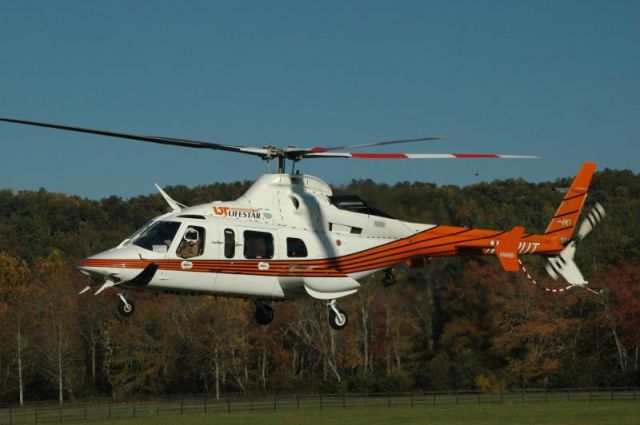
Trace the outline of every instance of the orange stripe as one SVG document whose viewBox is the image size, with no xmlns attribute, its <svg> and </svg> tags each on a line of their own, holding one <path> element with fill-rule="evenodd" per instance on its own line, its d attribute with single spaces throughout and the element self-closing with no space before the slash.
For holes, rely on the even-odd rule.
<svg viewBox="0 0 640 425">
<path fill-rule="evenodd" d="M 269 276 L 344 276 L 349 273 L 354 273 L 388 267 L 414 257 L 442 256 L 459 254 L 457 245 L 469 242 L 477 242 L 481 245 L 489 245 L 489 241 L 505 232 L 501 231 L 464 228 L 449 226 L 439 226 L 408 237 L 344 256 L 326 259 L 310 260 L 159 260 L 89 259 L 81 261 L 77 266 L 87 267 L 143 269 L 153 262 L 158 264 L 160 270 Z M 540 240 L 541 245 L 536 253 L 553 252 L 562 249 L 551 238 L 540 235 L 527 235 L 530 240 Z M 263 261 L 269 264 L 269 270 L 259 270 L 257 265 Z M 181 265 L 185 261 L 192 262 L 192 269 L 183 269 Z"/>
</svg>

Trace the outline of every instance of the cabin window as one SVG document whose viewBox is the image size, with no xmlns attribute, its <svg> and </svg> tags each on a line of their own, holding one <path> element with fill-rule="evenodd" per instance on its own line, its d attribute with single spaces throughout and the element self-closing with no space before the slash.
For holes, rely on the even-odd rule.
<svg viewBox="0 0 640 425">
<path fill-rule="evenodd" d="M 140 233 L 140 235 L 134 239 L 133 244 L 145 249 L 156 252 L 165 253 L 167 252 L 181 224 L 180 222 L 174 222 L 160 221 L 157 222 L 147 229 Z"/>
<path fill-rule="evenodd" d="M 303 240 L 296 238 L 287 238 L 286 243 L 287 241 L 287 256 L 292 258 L 301 257 L 307 257 L 308 254 L 306 246 Z"/>
<path fill-rule="evenodd" d="M 233 258 L 235 255 L 235 234 L 233 230 L 228 228 L 224 230 L 224 254 L 226 258 Z"/>
<path fill-rule="evenodd" d="M 248 259 L 269 259 L 273 257 L 274 250 L 273 237 L 271 233 L 252 231 L 244 231 L 244 256 Z"/>
<path fill-rule="evenodd" d="M 204 251 L 204 246 L 205 230 L 203 227 L 195 226 L 188 226 L 184 233 L 178 246 L 177 253 L 178 256 L 186 259 L 202 255 Z"/>
</svg>

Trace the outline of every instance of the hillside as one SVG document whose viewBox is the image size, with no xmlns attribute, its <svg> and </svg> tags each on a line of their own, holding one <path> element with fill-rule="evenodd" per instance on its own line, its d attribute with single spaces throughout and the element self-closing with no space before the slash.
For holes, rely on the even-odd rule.
<svg viewBox="0 0 640 425">
<path fill-rule="evenodd" d="M 326 324 L 324 303 L 311 300 L 275 304 L 276 320 L 266 328 L 253 324 L 251 304 L 245 301 L 208 297 L 191 298 L 135 294 L 137 313 L 129 320 L 116 317 L 112 294 L 77 296 L 88 280 L 72 268 L 75 261 L 114 246 L 149 219 L 166 211 L 161 195 L 141 196 L 126 200 L 114 196 L 97 201 L 43 191 L 0 192 L 0 401 L 18 401 L 20 389 L 28 400 L 58 398 L 61 390 L 64 399 L 98 395 L 121 397 L 130 395 L 238 391 L 245 392 L 301 389 L 311 391 L 383 391 L 415 388 L 428 389 L 640 385 L 640 176 L 628 171 L 605 170 L 595 175 L 589 202 L 599 201 L 606 208 L 608 216 L 580 246 L 577 261 L 593 287 L 605 289 L 601 296 L 574 289 L 563 295 L 545 293 L 529 283 L 523 275 L 503 273 L 494 258 L 434 259 L 423 269 L 400 270 L 398 285 L 383 289 L 378 275 L 340 305 L 350 312 L 350 327 L 336 334 Z M 355 193 L 374 206 L 404 220 L 503 229 L 522 224 L 530 232 L 542 232 L 563 195 L 556 189 L 568 186 L 569 178 L 560 181 L 534 184 L 517 179 L 459 187 L 407 181 L 390 186 L 363 179 L 335 189 L 339 193 Z M 238 197 L 250 182 L 191 187 L 177 186 L 165 189 L 173 198 L 188 205 Z M 539 259 L 525 260 L 538 278 L 545 274 Z M 542 278 L 548 286 L 559 285 Z"/>
</svg>

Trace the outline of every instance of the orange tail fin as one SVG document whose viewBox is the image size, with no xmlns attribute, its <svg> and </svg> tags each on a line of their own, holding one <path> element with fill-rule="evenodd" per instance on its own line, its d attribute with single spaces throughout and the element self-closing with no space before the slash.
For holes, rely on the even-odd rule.
<svg viewBox="0 0 640 425">
<path fill-rule="evenodd" d="M 561 240 L 570 240 L 578 221 L 583 206 L 586 200 L 589 186 L 596 167 L 596 163 L 585 162 L 581 167 L 554 216 L 550 222 L 545 232 L 546 235 L 560 236 Z"/>
</svg>

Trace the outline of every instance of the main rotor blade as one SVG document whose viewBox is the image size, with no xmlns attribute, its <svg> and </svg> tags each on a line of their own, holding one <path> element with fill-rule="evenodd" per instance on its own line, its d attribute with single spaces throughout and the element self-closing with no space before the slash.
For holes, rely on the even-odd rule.
<svg viewBox="0 0 640 425">
<path fill-rule="evenodd" d="M 323 152 L 336 151 L 348 149 L 355 149 L 365 147 L 388 145 L 404 143 L 409 143 L 425 141 L 443 140 L 447 138 L 439 136 L 432 136 L 430 137 L 425 137 L 409 139 L 395 140 L 387 141 L 375 142 L 360 144 L 356 144 L 334 147 L 313 147 L 308 149 L 312 153 L 319 153 Z"/>
<path fill-rule="evenodd" d="M 364 153 L 342 152 L 320 152 L 304 154 L 302 158 L 345 158 L 368 159 L 541 159 L 537 156 L 521 155 L 489 154 L 447 153 Z"/>
<path fill-rule="evenodd" d="M 269 155 L 270 151 L 263 148 L 258 148 L 241 146 L 227 145 L 205 142 L 194 140 L 147 135 L 140 135 L 128 133 L 77 127 L 66 125 L 32 121 L 0 117 L 0 121 L 19 124 L 50 128 L 98 135 L 110 137 L 162 144 L 193 148 L 198 148 L 236 152 L 260 156 Z"/>
</svg>

